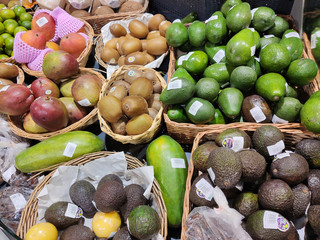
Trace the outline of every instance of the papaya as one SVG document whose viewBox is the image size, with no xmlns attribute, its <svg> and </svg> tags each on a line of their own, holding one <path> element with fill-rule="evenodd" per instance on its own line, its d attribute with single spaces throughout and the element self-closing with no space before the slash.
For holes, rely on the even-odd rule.
<svg viewBox="0 0 320 240">
<path fill-rule="evenodd" d="M 70 160 L 81 156 L 88 153 L 100 151 L 104 149 L 104 143 L 102 139 L 90 132 L 86 131 L 74 131 L 65 133 L 52 137 L 34 145 L 26 149 L 18 154 L 15 159 L 15 165 L 18 170 L 25 173 L 37 171 L 60 163 L 66 162 Z"/>
</svg>

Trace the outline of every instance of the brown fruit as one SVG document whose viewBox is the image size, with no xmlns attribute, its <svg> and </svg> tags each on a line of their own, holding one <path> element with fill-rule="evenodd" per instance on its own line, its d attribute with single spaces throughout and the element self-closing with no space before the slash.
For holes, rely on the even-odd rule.
<svg viewBox="0 0 320 240">
<path fill-rule="evenodd" d="M 152 94 L 149 100 L 148 99 L 148 104 L 149 108 L 153 108 L 157 110 L 158 111 L 160 110 L 162 106 L 162 102 L 160 100 L 160 94 Z"/>
<path fill-rule="evenodd" d="M 113 48 L 108 47 L 104 47 L 101 53 L 101 59 L 105 62 L 109 64 L 117 64 L 118 62 L 118 58 L 119 60 L 120 56 L 118 52 L 118 51 Z"/>
<path fill-rule="evenodd" d="M 148 108 L 148 114 L 152 119 L 156 119 L 155 118 L 158 112 L 156 109 L 152 108 Z"/>
<path fill-rule="evenodd" d="M 153 86 L 152 81 L 149 80 L 149 79 L 142 77 L 138 77 L 140 78 L 136 78 L 132 83 L 129 89 L 129 95 L 136 95 L 141 96 L 147 100 L 150 98 L 153 91 Z"/>
<path fill-rule="evenodd" d="M 38 134 L 48 132 L 48 130 L 42 127 L 35 123 L 31 116 L 30 111 L 25 117 L 23 121 L 23 127 L 26 132 L 31 133 Z"/>
<path fill-rule="evenodd" d="M 139 115 L 129 120 L 126 126 L 126 131 L 128 135 L 135 135 L 144 133 L 146 131 L 152 126 L 153 120 L 148 114 L 144 113 L 144 114 Z"/>
<path fill-rule="evenodd" d="M 78 121 L 87 115 L 89 111 L 89 108 L 83 107 L 76 103 L 72 97 L 62 97 L 58 99 L 65 105 L 65 106 L 68 112 L 69 124 L 72 124 Z"/>
<path fill-rule="evenodd" d="M 149 40 L 143 39 L 141 41 L 142 47 L 142 51 L 146 51 L 147 45 L 147 41 Z"/>
<path fill-rule="evenodd" d="M 124 65 L 125 65 L 125 56 L 121 56 L 118 60 L 118 64 L 120 67 Z"/>
<path fill-rule="evenodd" d="M 111 123 L 111 127 L 113 132 L 117 134 L 126 135 L 126 123 L 128 122 L 128 118 L 126 116 L 122 116 L 116 123 Z"/>
<path fill-rule="evenodd" d="M 131 96 L 128 96 L 124 98 L 123 99 L 121 102 L 121 107 L 123 112 L 130 118 L 148 112 L 148 106 L 147 102 L 143 97 L 135 95 Z"/>
<path fill-rule="evenodd" d="M 138 38 L 144 38 L 148 35 L 149 31 L 147 26 L 142 22 L 138 20 L 132 20 L 129 24 L 129 26 L 128 27 L 131 35 Z"/>
<path fill-rule="evenodd" d="M 108 40 L 104 46 L 105 47 L 113 48 L 113 49 L 117 50 L 117 43 L 119 38 L 113 38 L 109 40 L 109 42 Z"/>
<path fill-rule="evenodd" d="M 0 78 L 9 79 L 16 78 L 18 76 L 19 72 L 17 66 L 10 63 L 0 63 Z"/>
<path fill-rule="evenodd" d="M 122 51 L 121 47 L 124 41 L 125 42 L 127 39 L 128 38 L 123 36 L 119 38 L 117 43 L 116 46 L 116 50 L 118 51 L 120 55 L 124 55 L 124 53 Z"/>
<path fill-rule="evenodd" d="M 159 31 L 154 30 L 154 31 L 149 32 L 146 38 L 148 40 L 159 37 L 161 36 Z"/>
<path fill-rule="evenodd" d="M 154 56 L 149 54 L 150 53 L 144 52 L 142 53 L 144 53 L 147 60 L 147 64 L 154 61 L 155 59 L 155 57 Z"/>
<path fill-rule="evenodd" d="M 119 81 L 115 81 L 112 85 L 112 87 L 115 86 L 120 86 L 118 85 L 123 86 L 124 86 L 127 92 L 129 91 L 130 85 L 129 83 L 123 80 L 117 80 Z"/>
<path fill-rule="evenodd" d="M 110 29 L 111 34 L 112 34 L 116 37 L 118 37 L 125 36 L 127 33 L 126 29 L 120 24 L 119 23 L 115 23 L 111 25 L 109 29 Z"/>
<path fill-rule="evenodd" d="M 159 27 L 160 23 L 166 20 L 164 16 L 161 14 L 156 14 L 149 20 L 148 25 L 149 32 L 150 31 L 157 30 L 159 30 Z"/>
<path fill-rule="evenodd" d="M 79 18 L 84 17 L 90 16 L 90 13 L 88 11 L 82 10 L 76 10 L 72 12 L 71 15 L 71 16 Z"/>
<path fill-rule="evenodd" d="M 126 56 L 125 61 L 125 65 L 145 65 L 147 64 L 147 60 L 144 53 L 140 52 L 136 52 L 132 53 Z"/>
<path fill-rule="evenodd" d="M 148 53 L 152 55 L 161 55 L 166 52 L 168 51 L 168 47 L 167 42 L 165 37 L 159 36 L 161 37 L 154 38 L 147 41 L 147 48 L 146 48 Z"/>
<path fill-rule="evenodd" d="M 166 33 L 166 32 L 168 28 L 171 24 L 171 22 L 169 21 L 162 21 L 159 26 L 160 35 L 164 37 L 165 37 Z"/>
<path fill-rule="evenodd" d="M 121 85 L 117 85 L 119 86 L 114 86 L 109 90 L 108 95 L 112 95 L 116 97 L 121 101 L 126 95 L 127 97 L 127 91 L 125 87 Z"/>
<path fill-rule="evenodd" d="M 119 12 L 130 12 L 137 11 L 143 8 L 143 5 L 142 7 L 141 3 L 133 1 L 128 1 L 124 3 L 120 6 Z"/>
<path fill-rule="evenodd" d="M 121 102 L 119 99 L 112 95 L 108 95 L 101 98 L 98 103 L 98 109 L 102 117 L 107 121 L 111 123 L 114 123 L 118 121 L 123 115 L 123 113 L 121 109 Z"/>
<path fill-rule="evenodd" d="M 127 38 L 121 45 L 121 50 L 125 56 L 126 55 L 127 55 L 134 52 L 140 51 L 142 49 L 142 45 L 139 39 L 135 38 Z"/>
<path fill-rule="evenodd" d="M 132 68 L 132 69 L 126 71 L 124 75 L 124 80 L 130 84 L 132 84 L 133 81 L 137 78 L 142 76 L 143 74 L 144 73 L 140 70 Z"/>
<path fill-rule="evenodd" d="M 98 15 L 113 14 L 114 12 L 115 11 L 111 8 L 107 6 L 100 6 L 94 11 L 94 15 Z"/>
</svg>

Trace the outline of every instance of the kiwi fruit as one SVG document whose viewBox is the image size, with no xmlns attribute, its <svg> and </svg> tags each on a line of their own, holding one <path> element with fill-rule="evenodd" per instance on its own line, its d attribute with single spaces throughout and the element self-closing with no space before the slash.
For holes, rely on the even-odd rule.
<svg viewBox="0 0 320 240">
<path fill-rule="evenodd" d="M 120 24 L 119 23 L 115 23 L 111 25 L 109 29 L 112 35 L 113 35 L 118 38 L 118 37 L 125 36 L 127 33 L 126 29 Z"/>
<path fill-rule="evenodd" d="M 120 56 L 120 58 L 118 60 L 118 65 L 121 66 L 125 65 L 125 56 Z"/>
<path fill-rule="evenodd" d="M 159 93 L 159 95 L 162 91 L 162 86 L 160 82 L 158 80 L 153 86 L 153 92 L 155 93 Z"/>
<path fill-rule="evenodd" d="M 147 102 L 143 97 L 135 95 L 131 96 L 128 96 L 122 99 L 121 104 L 121 108 L 124 113 L 130 118 L 145 113 L 147 113 L 148 106 Z"/>
<path fill-rule="evenodd" d="M 142 52 L 144 53 L 147 60 L 147 64 L 155 60 L 155 57 L 152 55 L 151 55 L 145 51 L 146 52 Z"/>
<path fill-rule="evenodd" d="M 149 40 L 143 39 L 141 41 L 142 47 L 142 51 L 146 51 L 147 45 L 147 41 Z"/>
<path fill-rule="evenodd" d="M 106 6 L 100 6 L 94 11 L 94 15 L 101 15 L 110 14 L 114 13 L 114 10 L 108 6 L 104 5 Z"/>
<path fill-rule="evenodd" d="M 146 131 L 152 126 L 153 120 L 148 114 L 144 113 L 144 114 L 139 115 L 129 120 L 126 126 L 126 131 L 128 135 L 135 135 L 144 133 Z"/>
<path fill-rule="evenodd" d="M 104 47 L 102 51 L 101 52 L 101 59 L 105 62 L 109 64 L 117 64 L 118 62 L 118 58 L 119 60 L 120 56 L 117 50 L 114 49 L 109 47 Z"/>
<path fill-rule="evenodd" d="M 148 40 L 159 37 L 161 36 L 159 31 L 154 30 L 154 31 L 149 32 L 146 38 Z"/>
<path fill-rule="evenodd" d="M 117 80 L 119 81 L 115 81 L 112 85 L 112 86 L 116 86 L 120 85 L 125 87 L 127 92 L 129 91 L 130 85 L 129 83 L 123 80 Z"/>
<path fill-rule="evenodd" d="M 130 12 L 139 10 L 143 8 L 142 4 L 138 2 L 132 1 L 128 1 L 124 3 L 120 6 L 119 12 Z"/>
<path fill-rule="evenodd" d="M 111 128 L 114 133 L 122 135 L 126 135 L 126 124 L 128 121 L 128 119 L 125 115 L 123 116 L 115 123 L 111 123 Z"/>
<path fill-rule="evenodd" d="M 130 38 L 136 38 L 133 36 L 129 33 L 127 33 L 125 37 Z"/>
<path fill-rule="evenodd" d="M 124 53 L 123 53 L 121 48 L 122 44 L 127 40 L 127 38 L 123 36 L 119 38 L 117 44 L 116 43 L 116 48 L 120 55 L 124 55 Z"/>
<path fill-rule="evenodd" d="M 109 42 L 108 40 L 104 46 L 105 47 L 113 48 L 113 49 L 117 50 L 117 43 L 119 38 L 113 38 L 109 40 Z"/>
<path fill-rule="evenodd" d="M 168 28 L 171 24 L 171 22 L 169 21 L 164 21 L 160 23 L 159 27 L 159 31 L 161 36 L 165 37 L 166 33 L 166 32 Z"/>
<path fill-rule="evenodd" d="M 156 82 L 159 82 L 157 77 L 154 71 L 152 70 L 148 70 L 144 72 L 143 77 L 144 77 L 152 81 L 154 85 Z"/>
<path fill-rule="evenodd" d="M 140 78 L 136 78 L 132 83 L 129 89 L 129 96 L 134 95 L 136 95 L 141 96 L 147 100 L 151 97 L 153 90 L 153 86 L 152 81 L 148 79 L 143 77 L 138 77 Z"/>
<path fill-rule="evenodd" d="M 140 52 L 134 52 L 130 54 L 125 57 L 125 65 L 146 65 L 147 63 L 147 59 L 144 53 Z"/>
<path fill-rule="evenodd" d="M 152 108 L 148 108 L 148 114 L 152 119 L 156 119 L 155 118 L 158 112 L 156 109 Z"/>
<path fill-rule="evenodd" d="M 137 69 L 132 68 L 132 69 L 129 70 L 125 72 L 124 76 L 124 80 L 130 84 L 137 78 L 143 76 L 144 73 L 141 71 Z"/>
<path fill-rule="evenodd" d="M 9 79 L 16 78 L 19 74 L 18 67 L 10 63 L 0 63 L 0 78 Z"/>
<path fill-rule="evenodd" d="M 79 18 L 84 17 L 90 16 L 90 13 L 88 11 L 84 10 L 76 10 L 72 12 L 71 15 L 71 16 Z"/>
<path fill-rule="evenodd" d="M 142 45 L 139 39 L 135 38 L 127 38 L 121 45 L 121 50 L 125 56 L 126 55 L 127 55 L 134 52 L 139 51 L 142 49 Z"/>
<path fill-rule="evenodd" d="M 168 48 L 167 42 L 165 37 L 159 36 L 161 37 L 154 38 L 147 41 L 147 47 L 146 49 L 149 54 L 159 56 L 157 55 L 161 55 L 166 52 L 167 52 Z"/>
<path fill-rule="evenodd" d="M 121 85 L 116 85 L 118 86 L 114 86 L 109 90 L 108 95 L 112 95 L 116 97 L 121 101 L 126 95 L 127 97 L 127 91 L 125 87 Z"/>
<path fill-rule="evenodd" d="M 119 99 L 112 95 L 108 95 L 101 98 L 98 103 L 98 109 L 103 118 L 107 121 L 111 123 L 116 122 L 123 116 L 123 113 L 121 109 L 121 102 Z"/>
<path fill-rule="evenodd" d="M 148 27 L 149 31 L 159 30 L 159 26 L 161 22 L 165 21 L 167 19 L 161 14 L 155 14 L 149 21 L 148 23 Z"/>
<path fill-rule="evenodd" d="M 135 19 L 130 22 L 128 27 L 131 35 L 137 38 L 144 38 L 148 35 L 149 31 L 147 26 L 142 22 L 138 20 Z"/>
<path fill-rule="evenodd" d="M 157 110 L 158 112 L 161 109 L 162 105 L 161 101 L 160 100 L 160 94 L 156 93 L 157 94 L 152 94 L 150 98 L 147 102 L 148 102 L 148 106 L 149 108 L 153 108 Z"/>
</svg>

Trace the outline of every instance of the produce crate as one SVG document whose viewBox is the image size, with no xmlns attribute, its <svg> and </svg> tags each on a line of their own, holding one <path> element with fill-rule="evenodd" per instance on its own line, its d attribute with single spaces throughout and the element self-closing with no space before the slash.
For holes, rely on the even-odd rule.
<svg viewBox="0 0 320 240">
<path fill-rule="evenodd" d="M 44 187 L 48 184 L 55 172 L 53 171 L 45 176 L 42 180 L 37 186 L 32 193 L 29 200 L 26 205 L 22 213 L 20 222 L 17 231 L 17 235 L 23 239 L 26 235 L 27 231 L 36 223 L 38 212 L 37 213 L 38 205 L 38 196 Z M 162 196 L 161 191 L 156 179 L 154 179 L 151 191 L 154 195 L 157 203 L 158 208 L 158 212 L 161 222 L 161 226 L 160 233 L 164 240 L 166 239 L 167 233 L 167 215 L 165 205 Z M 73 166 L 82 165 L 102 157 L 106 157 L 110 155 L 114 154 L 114 152 L 102 151 L 99 152 L 87 154 L 61 165 L 59 166 Z M 146 166 L 137 159 L 129 155 L 125 155 L 127 162 L 127 166 L 128 170 Z"/>
<path fill-rule="evenodd" d="M 89 23 L 84 20 L 80 19 L 84 24 L 84 28 L 89 38 L 85 49 L 77 59 L 77 63 L 78 62 L 80 67 L 85 67 L 91 53 L 93 42 L 94 33 L 93 29 Z M 27 65 L 28 64 L 22 64 L 22 69 L 28 74 L 32 76 L 39 77 L 45 77 L 44 73 L 41 71 L 34 71 L 30 69 Z"/>
<path fill-rule="evenodd" d="M 212 129 L 225 129 L 233 127 L 244 129 L 249 128 L 253 130 L 265 124 L 269 124 L 271 123 L 240 122 L 225 124 L 214 124 L 210 125 L 204 124 L 182 123 L 175 122 L 170 120 L 167 114 L 168 107 L 164 111 L 164 120 L 166 124 L 169 135 L 180 143 L 191 144 L 198 132 L 206 131 Z M 176 55 L 176 50 L 172 47 L 169 48 L 170 53 L 170 57 L 167 82 L 169 82 L 171 78 L 175 71 Z M 315 92 L 319 90 L 320 82 L 320 78 L 316 77 L 311 83 L 303 87 L 304 92 L 311 96 Z M 303 129 L 303 131 L 308 131 L 299 123 L 288 123 L 284 124 L 271 124 L 273 125 L 280 129 Z M 296 29 L 294 22 L 291 16 L 287 15 L 278 15 L 285 18 L 289 23 L 291 28 Z M 306 50 L 303 50 L 303 58 L 310 58 Z"/>
<path fill-rule="evenodd" d="M 103 118 L 98 109 L 98 117 L 100 125 L 101 130 L 114 139 L 124 144 L 130 143 L 135 144 L 145 143 L 151 141 L 154 136 L 160 129 L 162 120 L 163 105 L 153 120 L 152 126 L 148 130 L 141 134 L 135 135 L 125 135 L 117 134 L 113 132 L 109 123 Z M 122 80 L 125 72 L 133 67 L 129 66 L 123 65 L 125 66 L 120 67 L 117 71 L 113 73 L 109 81 L 105 82 L 100 93 L 100 99 L 105 96 L 107 91 L 112 85 L 112 84 L 118 80 Z M 154 71 L 157 77 L 160 82 L 163 90 L 166 86 L 166 83 L 162 76 L 155 70 L 136 65 L 134 68 L 143 71 Z"/>
<path fill-rule="evenodd" d="M 183 216 L 182 221 L 181 240 L 186 240 L 186 236 L 185 234 L 187 230 L 185 223 L 189 213 L 192 209 L 192 204 L 189 200 L 189 196 L 191 188 L 192 181 L 196 177 L 202 174 L 200 171 L 195 171 L 192 157 L 193 153 L 198 146 L 207 141 L 214 141 L 217 136 L 226 129 L 215 129 L 213 130 L 208 130 L 203 132 L 199 132 L 196 136 L 194 140 L 192 149 L 191 156 L 188 167 L 188 174 L 186 182 L 186 189 L 184 199 Z M 301 141 L 301 140 L 306 139 L 315 138 L 320 139 L 320 135 L 316 135 L 309 132 L 306 132 L 299 129 L 279 129 L 284 134 L 285 140 L 286 149 L 294 150 L 295 145 Z M 254 132 L 257 129 L 253 127 L 252 128 L 248 127 L 242 127 L 241 130 L 243 130 L 251 137 Z M 270 124 L 273 125 L 275 124 Z"/>
<path fill-rule="evenodd" d="M 16 116 L 8 116 L 8 121 L 11 129 L 16 135 L 29 139 L 33 139 L 37 140 L 42 141 L 48 138 L 64 133 L 76 130 L 82 129 L 92 124 L 98 120 L 97 112 L 98 112 L 97 106 L 95 106 L 85 117 L 74 123 L 62 129 L 52 132 L 43 133 L 39 134 L 29 133 L 24 130 L 22 125 L 25 114 L 24 115 Z M 104 77 L 99 73 L 91 69 L 84 68 L 80 68 L 80 72 L 82 73 L 86 73 L 96 75 L 101 81 L 103 83 L 106 81 Z"/>
</svg>

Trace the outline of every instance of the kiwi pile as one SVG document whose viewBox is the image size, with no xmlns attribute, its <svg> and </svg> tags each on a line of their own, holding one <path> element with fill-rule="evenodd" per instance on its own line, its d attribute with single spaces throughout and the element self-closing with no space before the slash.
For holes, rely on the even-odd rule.
<svg viewBox="0 0 320 240">
<path fill-rule="evenodd" d="M 108 64 L 123 66 L 121 65 L 145 65 L 155 60 L 156 57 L 168 52 L 168 45 L 165 36 L 166 31 L 172 22 L 166 21 L 164 16 L 160 14 L 155 14 L 149 21 L 147 25 L 140 21 L 135 19 L 129 22 L 128 28 L 129 33 L 123 25 L 116 23 L 111 24 L 109 30 L 114 37 L 105 43 L 104 47 L 101 52 L 101 59 Z"/>
<path fill-rule="evenodd" d="M 101 115 L 111 126 L 112 131 L 117 134 L 126 135 L 133 135 L 142 134 L 152 126 L 153 121 L 158 113 L 162 106 L 160 99 L 160 94 L 162 90 L 161 84 L 154 71 L 155 70 L 146 70 L 142 71 L 136 68 L 131 68 L 118 77 L 118 78 L 107 90 L 106 95 L 101 98 L 98 103 L 98 108 Z"/>
</svg>

